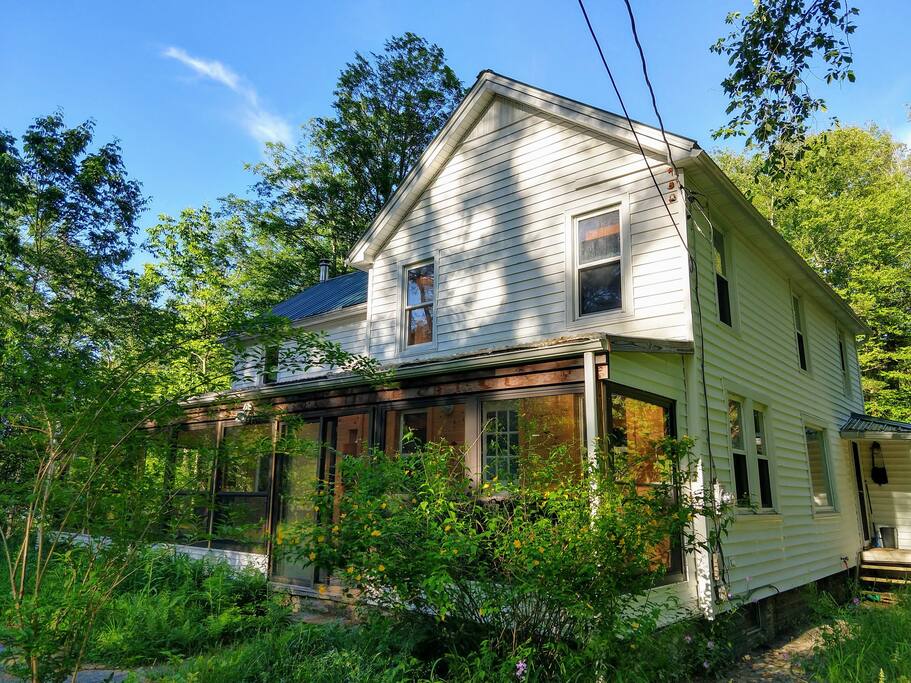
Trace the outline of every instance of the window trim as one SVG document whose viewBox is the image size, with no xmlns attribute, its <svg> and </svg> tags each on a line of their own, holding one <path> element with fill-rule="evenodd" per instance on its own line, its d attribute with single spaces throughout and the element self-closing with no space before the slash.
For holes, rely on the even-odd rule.
<svg viewBox="0 0 911 683">
<path fill-rule="evenodd" d="M 716 312 L 715 321 L 731 330 L 735 330 L 738 326 L 737 308 L 735 304 L 733 270 L 732 243 L 730 232 L 712 226 L 711 255 L 714 297 Z M 728 293 L 728 312 L 730 323 L 724 322 L 721 317 L 720 294 L 718 286 L 718 276 L 723 278 L 727 284 Z M 723 276 L 716 271 L 714 261 L 717 250 L 714 239 L 717 232 L 723 240 L 723 250 L 722 255 L 726 272 Z"/>
<path fill-rule="evenodd" d="M 726 426 L 728 422 L 728 400 L 735 400 L 741 403 L 741 420 L 744 439 L 744 448 L 747 458 L 748 485 L 751 503 L 749 507 L 735 505 L 736 512 L 744 517 L 757 516 L 773 516 L 780 515 L 780 500 L 778 488 L 777 466 L 778 462 L 774 456 L 775 450 L 775 440 L 772 430 L 774 419 L 774 410 L 768 397 L 747 387 L 725 380 L 723 384 L 724 392 L 724 399 L 721 405 Z M 769 464 L 769 479 L 772 507 L 762 507 L 759 471 L 759 456 L 756 449 L 753 416 L 754 410 L 762 413 L 765 457 Z M 733 445 L 728 434 L 727 439 L 730 473 L 730 485 L 735 491 Z"/>
<path fill-rule="evenodd" d="M 418 353 L 436 350 L 437 346 L 436 314 L 439 297 L 439 268 L 437 254 L 403 264 L 399 269 L 399 306 L 398 310 L 399 352 L 403 354 Z M 429 304 L 418 304 L 414 306 L 408 306 L 408 271 L 428 265 L 433 266 L 433 301 Z M 419 344 L 408 344 L 408 312 L 420 308 L 426 308 L 429 306 L 431 310 L 431 334 L 430 341 Z"/>
<path fill-rule="evenodd" d="M 629 204 L 629 194 L 608 196 L 574 205 L 564 212 L 565 252 L 565 305 L 567 326 L 573 328 L 586 327 L 603 321 L 625 319 L 633 316 L 633 287 L 631 255 Z M 621 306 L 616 309 L 586 314 L 580 314 L 579 297 L 580 290 L 579 279 L 578 246 L 576 236 L 576 227 L 579 220 L 618 209 L 620 224 L 620 257 L 615 259 L 620 265 Z M 594 264 L 585 264 L 589 267 L 615 261 L 612 259 L 600 261 Z"/>
<path fill-rule="evenodd" d="M 400 291 L 398 312 L 399 322 L 399 348 L 401 354 L 409 354 L 437 350 L 437 332 L 435 324 L 438 300 L 439 269 L 437 256 L 433 255 L 427 258 L 421 259 L 403 264 L 400 269 L 399 280 Z M 432 265 L 434 276 L 434 293 L 432 302 L 415 305 L 409 307 L 407 303 L 408 289 L 407 284 L 408 272 L 427 265 Z M 418 344 L 408 345 L 408 312 L 415 309 L 431 307 L 431 341 Z"/>
<path fill-rule="evenodd" d="M 809 339 L 807 331 L 807 324 L 806 311 L 803 300 L 803 297 L 792 290 L 790 293 L 791 299 L 791 314 L 794 333 L 795 352 L 797 356 L 797 367 L 800 372 L 810 373 L 812 365 L 810 357 Z M 801 363 L 801 347 L 803 350 L 803 363 Z M 798 327 L 798 319 L 801 325 Z"/>
<path fill-rule="evenodd" d="M 281 360 L 281 344 L 271 344 L 263 346 L 262 362 L 260 366 L 259 379 L 260 386 L 271 386 L 278 383 L 279 379 Z M 274 366 L 271 364 L 273 352 L 274 354 Z"/>
<path fill-rule="evenodd" d="M 813 515 L 839 513 L 838 502 L 836 498 L 836 491 L 832 469 L 833 463 L 830 454 L 830 449 L 828 441 L 828 434 L 829 430 L 821 426 L 822 422 L 811 417 L 803 416 L 801 422 L 804 444 L 805 461 L 807 465 L 807 479 L 809 494 L 809 502 Z M 815 493 L 813 485 L 808 443 L 806 439 L 806 430 L 812 430 L 820 433 L 821 459 L 826 485 L 829 504 L 824 506 L 817 506 L 814 499 Z"/>
</svg>

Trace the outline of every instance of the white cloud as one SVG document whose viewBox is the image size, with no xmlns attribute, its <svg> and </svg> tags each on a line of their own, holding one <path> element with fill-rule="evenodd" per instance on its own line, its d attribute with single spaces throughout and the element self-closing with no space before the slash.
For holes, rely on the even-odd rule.
<svg viewBox="0 0 911 683">
<path fill-rule="evenodd" d="M 228 66 L 216 60 L 208 60 L 192 56 L 181 48 L 169 46 L 162 52 L 162 56 L 178 61 L 186 66 L 199 76 L 216 82 L 228 88 L 243 99 L 243 110 L 239 119 L 249 135 L 261 143 L 270 142 L 280 142 L 291 145 L 293 141 L 293 127 L 282 117 L 268 111 L 261 106 L 256 90 Z"/>
</svg>

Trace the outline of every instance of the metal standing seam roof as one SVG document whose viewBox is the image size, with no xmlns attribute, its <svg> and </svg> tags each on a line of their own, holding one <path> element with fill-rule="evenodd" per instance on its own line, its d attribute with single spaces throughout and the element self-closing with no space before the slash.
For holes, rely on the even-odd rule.
<svg viewBox="0 0 911 683">
<path fill-rule="evenodd" d="M 867 432 L 886 433 L 907 434 L 911 435 L 911 424 L 902 422 L 889 420 L 856 413 L 852 413 L 850 417 L 840 429 L 841 433 L 862 433 Z"/>
<path fill-rule="evenodd" d="M 271 312 L 276 315 L 285 317 L 292 321 L 333 312 L 349 307 L 365 303 L 367 298 L 368 272 L 356 271 L 345 275 L 338 276 L 312 286 L 273 307 Z"/>
</svg>

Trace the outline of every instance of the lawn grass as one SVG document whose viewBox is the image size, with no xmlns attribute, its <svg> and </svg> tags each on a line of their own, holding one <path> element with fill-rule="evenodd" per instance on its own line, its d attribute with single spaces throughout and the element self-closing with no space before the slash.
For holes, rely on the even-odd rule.
<svg viewBox="0 0 911 683">
<path fill-rule="evenodd" d="M 821 629 L 822 641 L 817 647 L 814 655 L 805 665 L 812 679 L 829 683 L 898 682 L 911 682 L 911 591 L 904 590 L 896 594 L 897 602 L 891 605 L 865 601 L 855 601 L 846 606 L 831 605 L 826 625 Z"/>
</svg>

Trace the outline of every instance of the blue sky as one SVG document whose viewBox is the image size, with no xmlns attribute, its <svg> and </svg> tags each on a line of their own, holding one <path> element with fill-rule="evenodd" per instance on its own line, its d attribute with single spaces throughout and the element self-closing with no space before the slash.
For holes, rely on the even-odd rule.
<svg viewBox="0 0 911 683">
<path fill-rule="evenodd" d="M 608 110 L 619 109 L 574 0 L 460 1 L 217 2 L 159 2 L 9 3 L 0 30 L 0 126 L 19 136 L 34 117 L 61 108 L 71 125 L 90 117 L 97 121 L 97 140 L 120 139 L 128 169 L 153 199 L 142 224 L 151 225 L 159 213 L 177 214 L 182 207 L 202 205 L 230 192 L 242 193 L 253 181 L 243 164 L 259 160 L 264 139 L 295 139 L 299 125 L 312 117 L 329 113 L 336 75 L 355 52 L 379 51 L 387 37 L 411 30 L 444 47 L 451 65 L 467 85 L 485 67 Z M 724 121 L 725 100 L 719 84 L 726 72 L 726 61 L 707 49 L 727 28 L 723 21 L 728 10 L 749 10 L 750 2 L 739 0 L 638 0 L 634 5 L 662 115 L 668 128 L 713 148 L 710 131 Z M 911 103 L 911 74 L 900 55 L 909 40 L 911 3 L 906 0 L 855 0 L 861 11 L 854 40 L 856 84 L 826 87 L 820 79 L 812 85 L 829 102 L 829 112 L 845 123 L 876 123 L 911 143 L 907 106 Z M 622 0 L 588 0 L 587 5 L 632 117 L 654 123 Z"/>
</svg>

